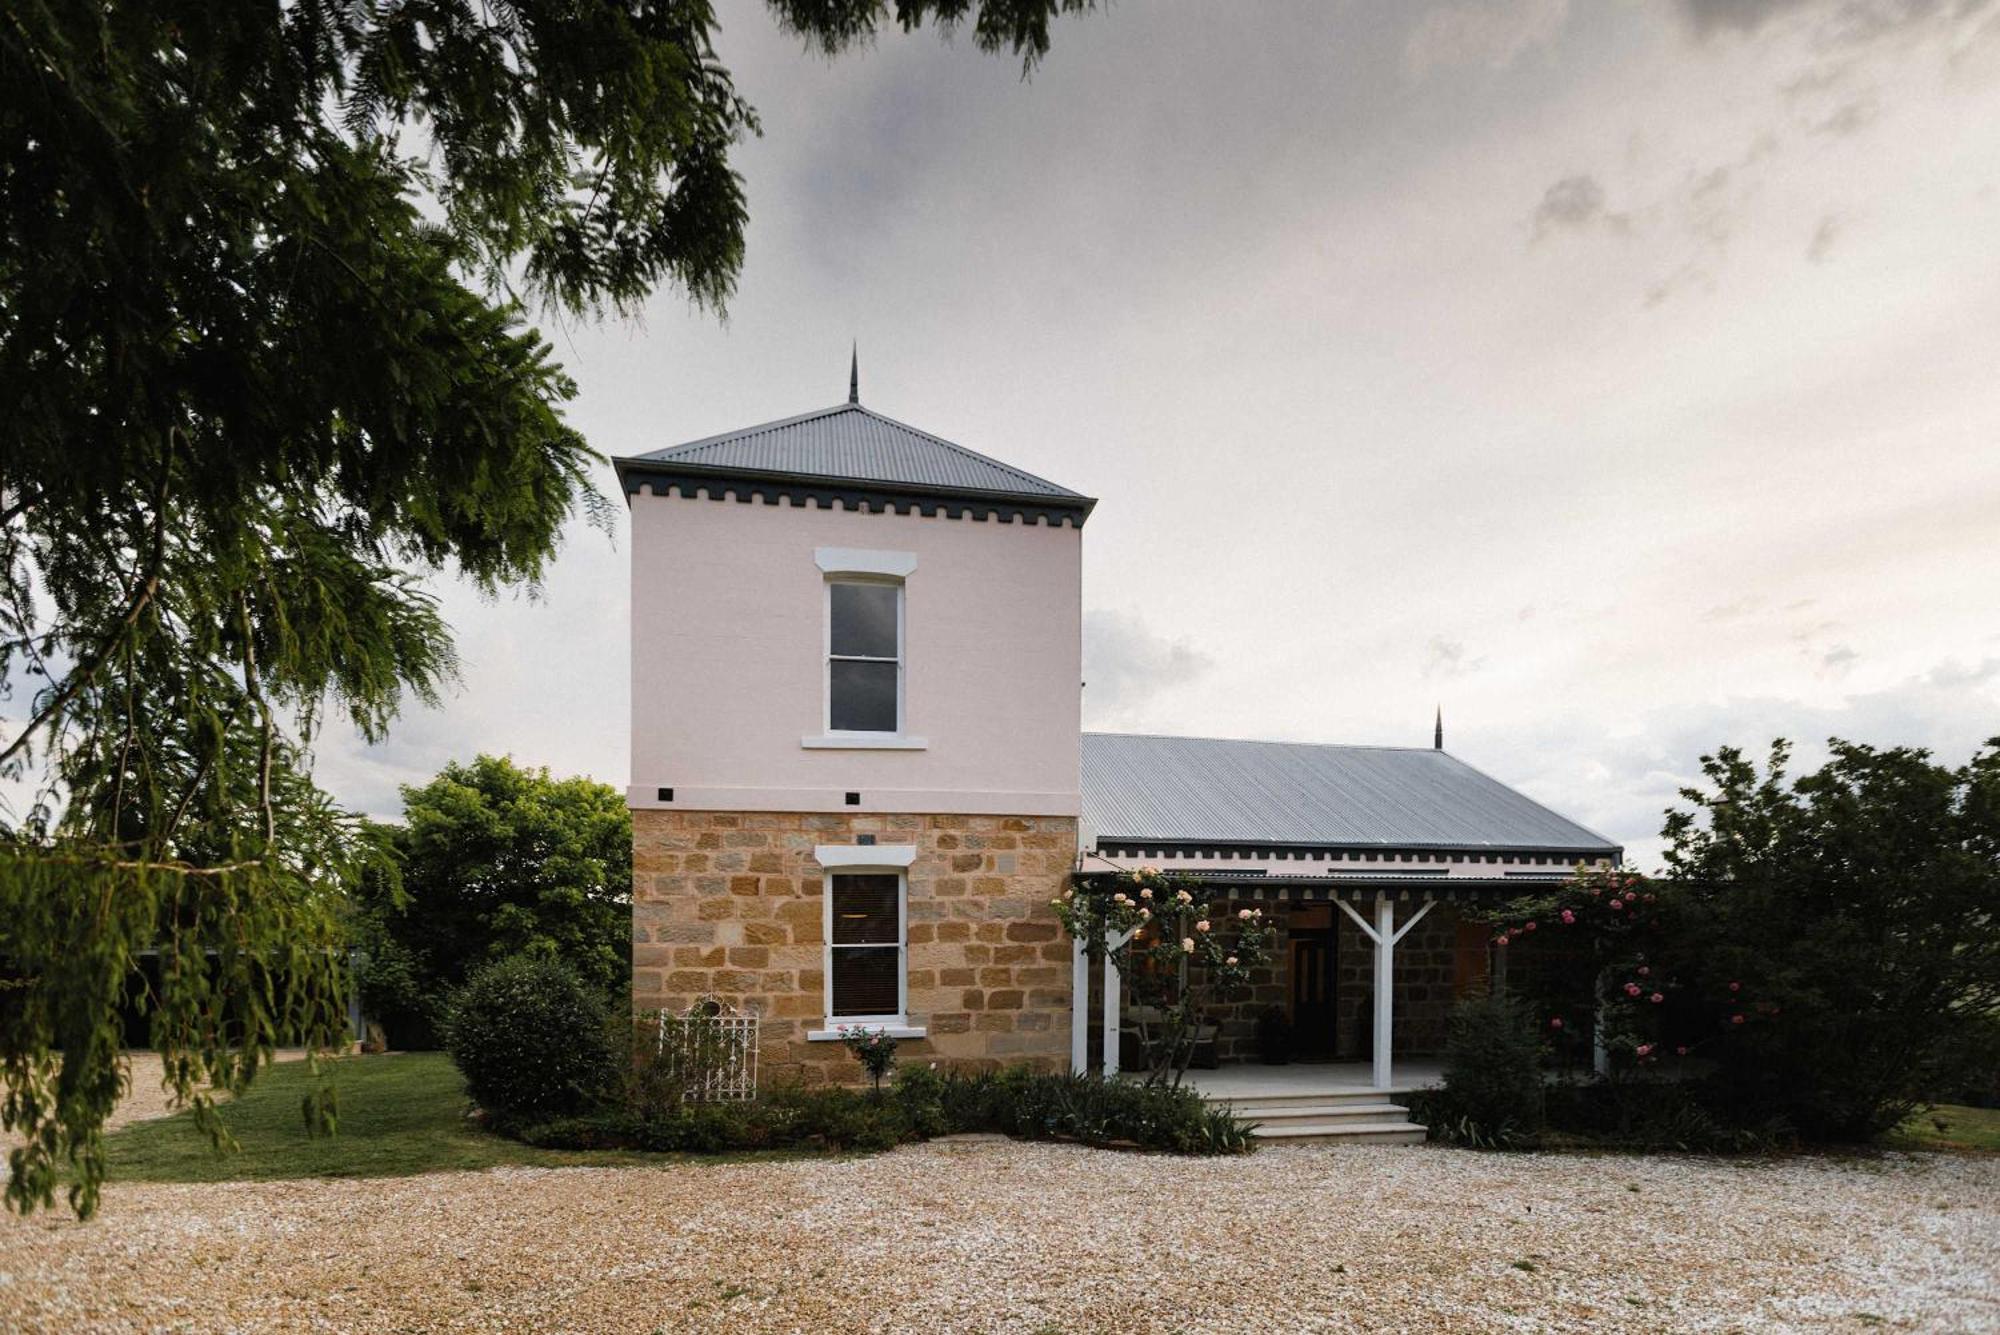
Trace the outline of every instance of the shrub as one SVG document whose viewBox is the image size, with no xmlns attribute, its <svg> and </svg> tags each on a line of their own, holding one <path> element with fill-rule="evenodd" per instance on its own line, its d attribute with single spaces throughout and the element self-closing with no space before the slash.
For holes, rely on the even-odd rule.
<svg viewBox="0 0 2000 1335">
<path fill-rule="evenodd" d="M 1472 996 L 1458 1003 L 1451 1017 L 1444 1057 L 1443 1088 L 1437 1098 L 1433 1129 L 1442 1138 L 1478 1148 L 1508 1149 L 1532 1147 L 1537 1141 L 1544 1122 L 1544 1086 L 1540 1071 L 1540 1042 L 1525 1004 L 1503 995 Z"/>
<path fill-rule="evenodd" d="M 446 1047 L 465 1080 L 471 1097 L 488 1112 L 514 1117 L 575 1113 L 601 1098 L 615 1086 L 616 1062 L 605 1002 L 559 961 L 516 956 L 479 969 L 453 997 L 446 1026 Z"/>
<path fill-rule="evenodd" d="M 667 1112 L 648 1114 L 627 1106 L 537 1120 L 510 1119 L 500 1127 L 530 1144 L 548 1148 L 587 1149 L 623 1148 L 653 1151 L 708 1153 L 793 1149 L 868 1152 L 938 1135 L 994 1131 L 1026 1139 L 1065 1139 L 1098 1146 L 1123 1146 L 1199 1155 L 1244 1153 L 1252 1147 L 1249 1127 L 1224 1109 L 1208 1107 L 1193 1092 L 1086 1076 L 1040 1074 L 1023 1067 L 996 1073 L 964 1074 L 907 1066 L 898 1073 L 892 1098 L 881 1100 L 847 1088 L 780 1088 L 751 1103 L 686 1104 Z"/>
<path fill-rule="evenodd" d="M 840 1025 L 837 1030 L 844 1048 L 859 1062 L 870 1078 L 873 1092 L 879 1096 L 883 1079 L 888 1075 L 895 1065 L 898 1042 L 885 1028 L 870 1029 L 864 1026 Z"/>
</svg>

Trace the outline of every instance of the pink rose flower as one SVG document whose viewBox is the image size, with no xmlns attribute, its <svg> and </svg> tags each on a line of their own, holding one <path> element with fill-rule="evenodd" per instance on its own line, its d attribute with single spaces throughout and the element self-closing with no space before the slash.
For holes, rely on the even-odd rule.
<svg viewBox="0 0 2000 1335">
<path fill-rule="evenodd" d="M 1640 1044 L 1636 1050 L 1637 1055 L 1642 1058 L 1649 1056 L 1654 1050 L 1654 1044 Z"/>
<path fill-rule="evenodd" d="M 1238 956 L 1231 955 L 1225 958 L 1225 964 L 1229 966 L 1234 966 L 1238 964 Z"/>
<path fill-rule="evenodd" d="M 1728 985 L 1728 990 L 1733 993 L 1739 992 L 1741 988 L 1740 982 L 1732 981 Z"/>
<path fill-rule="evenodd" d="M 1239 920 L 1247 921 L 1251 919 L 1252 915 L 1248 908 L 1239 910 L 1238 915 Z"/>
<path fill-rule="evenodd" d="M 1565 924 L 1573 924 L 1576 920 L 1574 912 L 1568 909 L 1564 909 L 1561 913 L 1561 921 Z"/>
<path fill-rule="evenodd" d="M 1649 1000 L 1654 1004 L 1660 1004 L 1664 1002 L 1664 997 L 1662 993 L 1656 991 L 1651 994 Z"/>
<path fill-rule="evenodd" d="M 1211 925 L 1208 920 L 1204 919 L 1198 921 L 1195 925 L 1196 931 L 1204 933 L 1211 931 Z"/>
<path fill-rule="evenodd" d="M 1677 1055 L 1684 1057 L 1688 1055 L 1689 1049 L 1686 1045 L 1678 1045 L 1676 1048 Z"/>
<path fill-rule="evenodd" d="M 1731 1023 L 1739 1025 L 1745 1023 L 1745 1015 L 1738 1013 L 1732 1016 Z"/>
<path fill-rule="evenodd" d="M 1642 965 L 1636 971 L 1639 976 L 1644 977 L 1649 976 L 1650 972 L 1649 966 Z"/>
<path fill-rule="evenodd" d="M 1631 997 L 1636 997 L 1640 995 L 1641 989 L 1637 984 L 1628 982 L 1624 988 L 1627 995 Z"/>
<path fill-rule="evenodd" d="M 1564 1023 L 1561 1017 L 1555 1017 L 1550 1020 L 1550 1028 L 1554 1030 L 1562 1030 Z"/>
<path fill-rule="evenodd" d="M 1533 933 L 1537 927 L 1536 921 L 1530 920 L 1524 924 L 1524 930 Z"/>
</svg>

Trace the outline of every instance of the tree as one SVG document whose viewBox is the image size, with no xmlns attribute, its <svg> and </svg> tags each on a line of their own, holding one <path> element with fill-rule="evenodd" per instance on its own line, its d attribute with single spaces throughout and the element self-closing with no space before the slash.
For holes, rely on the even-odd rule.
<svg viewBox="0 0 2000 1335">
<path fill-rule="evenodd" d="M 1915 1107 L 2000 1066 L 1994 1042 L 2000 997 L 2000 745 L 1992 742 L 1962 768 L 1950 769 L 1911 747 L 1882 750 L 1832 739 L 1828 764 L 1794 780 L 1787 775 L 1788 744 L 1776 741 L 1762 771 L 1732 747 L 1701 758 L 1707 786 L 1682 790 L 1688 807 L 1667 814 L 1669 880 L 1651 882 L 1625 871 L 1583 872 L 1561 887 L 1516 900 L 1501 911 L 1497 945 L 1547 955 L 1537 991 L 1538 1021 L 1559 1046 L 1597 1019 L 1617 1070 L 1657 1067 L 1709 1071 L 1698 1092 L 1706 1111 L 1726 1126 L 1754 1132 L 1781 1127 L 1810 1140 L 1865 1141 L 1901 1123 Z"/>
<path fill-rule="evenodd" d="M 631 822 L 622 793 L 588 778 L 553 779 L 546 770 L 521 769 L 508 758 L 482 755 L 468 765 L 449 764 L 432 782 L 403 789 L 406 823 L 390 832 L 399 874 L 395 884 L 379 881 L 368 905 L 379 925 L 369 952 L 385 962 L 398 991 L 380 999 L 402 1007 L 408 1029 L 390 1036 L 402 1047 L 427 1042 L 444 997 L 480 965 L 516 954 L 560 960 L 585 983 L 608 996 L 630 982 Z"/>
<path fill-rule="evenodd" d="M 407 696 L 431 701 L 454 670 L 451 638 L 420 580 L 453 569 L 487 590 L 536 584 L 573 512 L 604 513 L 586 475 L 595 456 L 561 414 L 574 389 L 522 312 L 537 299 L 559 315 L 631 309 L 663 282 L 719 309 L 742 263 L 745 201 L 727 154 L 757 122 L 715 57 L 707 0 L 212 4 L 197 0 L 51 1 L 10 7 L 0 25 L 0 431 L 0 689 L 26 697 L 0 752 L 0 776 L 33 784 L 40 796 L 0 827 L 1 1121 L 25 1142 L 10 1155 L 9 1207 L 50 1204 L 61 1163 L 72 1166 L 71 1206 L 88 1215 L 103 1174 L 100 1128 L 121 1087 L 116 1000 L 142 951 L 174 952 L 151 1022 L 173 1088 L 218 1135 L 201 1090 L 242 1088 L 282 1031 L 330 1042 L 340 1032 L 339 895 L 361 875 L 366 842 L 331 814 L 310 781 L 312 737 L 329 709 L 379 738 Z M 896 23 L 971 23 L 980 47 L 1039 58 L 1053 17 L 1088 0 L 897 0 Z M 867 39 L 892 16 L 886 0 L 772 0 L 780 24 L 830 53 Z M 298 966 L 268 979 L 258 972 L 283 955 Z"/>
<path fill-rule="evenodd" d="M 1734 1040 L 1719 1047 L 1720 1091 L 1747 1111 L 1774 1110 L 1812 1139 L 1866 1139 L 1890 1128 L 1965 1074 L 1956 1068 L 1970 1057 L 1992 1069 L 2000 1054 L 1965 1042 L 1966 1035 L 1989 1035 L 2000 997 L 2000 738 L 1957 769 L 1935 763 L 1923 749 L 1874 749 L 1833 738 L 1826 766 L 1789 782 L 1787 743 L 1775 742 L 1763 772 L 1730 747 L 1702 759 L 1707 786 L 1682 791 L 1692 808 L 1668 814 L 1668 866 L 1699 910 L 1705 930 L 1683 943 L 1673 964 L 1704 996 L 1732 998 L 1721 1019 Z"/>
</svg>

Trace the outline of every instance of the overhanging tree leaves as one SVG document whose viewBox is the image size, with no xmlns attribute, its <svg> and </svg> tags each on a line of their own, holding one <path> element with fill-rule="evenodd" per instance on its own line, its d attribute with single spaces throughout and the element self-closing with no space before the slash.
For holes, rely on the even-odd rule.
<svg viewBox="0 0 2000 1335">
<path fill-rule="evenodd" d="M 489 589 L 535 583 L 575 509 L 602 507 L 586 478 L 593 454 L 560 415 L 574 390 L 519 305 L 538 297 L 560 312 L 630 309 L 663 282 L 714 308 L 728 297 L 742 259 L 746 205 L 727 153 L 756 120 L 714 55 L 709 4 L 317 0 L 259 6 L 190 0 L 31 0 L 0 13 L 0 647 L 0 683 L 11 703 L 0 769 L 42 794 L 0 831 L 0 1069 L 6 1126 L 26 1140 L 10 1157 L 9 1206 L 49 1204 L 66 1163 L 76 1211 L 93 1210 L 103 1165 L 98 1131 L 120 1088 L 116 999 L 143 951 L 162 952 L 151 1029 L 177 1095 L 242 1087 L 280 1036 L 328 1041 L 340 1025 L 339 900 L 369 857 L 369 843 L 310 784 L 310 741 L 328 708 L 378 737 L 407 696 L 432 699 L 454 669 L 450 637 L 419 580 L 452 569 Z M 780 23 L 830 52 L 869 38 L 881 24 L 970 23 L 979 46 L 1039 58 L 1052 16 L 1089 5 L 1067 0 L 772 0 Z"/>
</svg>

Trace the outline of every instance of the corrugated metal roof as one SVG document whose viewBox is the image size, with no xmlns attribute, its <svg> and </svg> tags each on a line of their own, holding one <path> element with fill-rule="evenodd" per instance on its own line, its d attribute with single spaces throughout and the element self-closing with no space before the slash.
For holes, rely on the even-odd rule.
<svg viewBox="0 0 2000 1335">
<path fill-rule="evenodd" d="M 836 407 L 709 437 L 638 456 L 641 461 L 878 484 L 897 484 L 985 493 L 1085 500 L 1077 493 L 850 402 Z"/>
<path fill-rule="evenodd" d="M 1616 845 L 1440 750 L 1326 745 L 1086 732 L 1082 739 L 1083 820 L 1099 840 L 1417 848 L 1509 848 L 1606 853 Z"/>
</svg>

